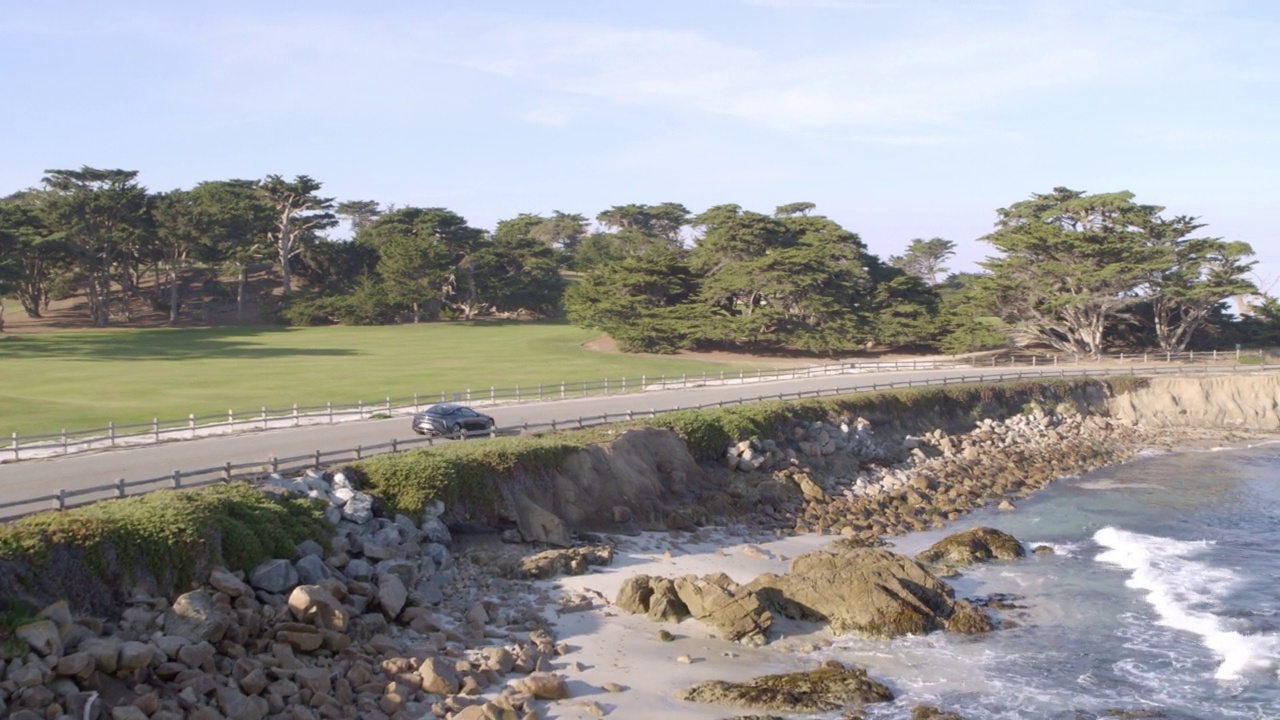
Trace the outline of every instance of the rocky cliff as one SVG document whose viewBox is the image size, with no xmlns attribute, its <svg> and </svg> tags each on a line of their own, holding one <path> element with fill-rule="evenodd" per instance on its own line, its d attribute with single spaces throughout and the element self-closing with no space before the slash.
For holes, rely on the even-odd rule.
<svg viewBox="0 0 1280 720">
<path fill-rule="evenodd" d="M 1108 404 L 1113 418 L 1153 427 L 1187 427 L 1265 430 L 1280 430 L 1280 375 L 1228 376 L 1196 378 L 1175 377 L 1151 379 L 1146 387 L 1113 397 Z"/>
</svg>

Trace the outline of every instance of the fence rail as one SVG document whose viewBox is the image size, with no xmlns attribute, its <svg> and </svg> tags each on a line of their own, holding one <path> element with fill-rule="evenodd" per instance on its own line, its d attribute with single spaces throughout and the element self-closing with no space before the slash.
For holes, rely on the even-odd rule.
<svg viewBox="0 0 1280 720">
<path fill-rule="evenodd" d="M 717 385 L 758 383 L 865 372 L 952 369 L 982 367 L 1024 367 L 1058 366 L 1059 356 L 1023 354 L 991 357 L 986 359 L 942 359 L 887 361 L 852 361 L 778 369 L 748 371 L 610 378 L 501 388 L 495 387 L 397 397 L 388 396 L 376 402 L 359 401 L 351 404 L 298 405 L 282 409 L 263 406 L 256 410 L 168 419 L 153 418 L 149 423 L 109 424 L 105 427 L 27 435 L 12 432 L 5 447 L 0 447 L 0 464 L 119 447 L 191 439 L 199 437 L 387 417 L 411 413 L 434 403 L 454 401 L 480 405 L 513 402 L 517 403 Z M 1124 353 L 1104 358 L 1108 361 L 1182 363 L 1237 361 L 1244 356 L 1266 357 L 1262 351 L 1213 351 L 1181 353 Z"/>
<path fill-rule="evenodd" d="M 7 521 L 48 508 L 60 510 L 109 498 L 121 498 L 163 488 L 193 488 L 237 480 L 258 481 L 270 474 L 295 472 L 358 460 L 375 455 L 398 452 L 425 445 L 429 447 L 443 440 L 429 436 L 336 450 L 322 451 L 290 457 L 271 457 L 263 460 L 191 470 L 174 470 L 170 475 L 131 481 L 121 478 L 112 483 L 72 490 L 63 489 L 43 496 L 0 503 L 0 521 Z M 576 429 L 653 417 L 668 412 L 723 407 L 753 402 L 794 400 L 904 388 L 999 382 L 1027 379 L 1094 377 L 1144 374 L 1193 374 L 1186 365 L 1132 365 L 1127 367 L 1111 367 L 1056 369 L 1051 367 L 997 372 L 959 378 L 926 378 L 863 384 L 845 387 L 766 394 L 692 405 L 652 408 L 644 412 L 629 411 L 546 421 L 465 433 L 458 441 L 549 430 Z M 1280 370 L 1276 365 L 1232 365 L 1215 367 L 1206 364 L 1197 366 L 1202 373 L 1228 371 L 1234 374 Z"/>
</svg>

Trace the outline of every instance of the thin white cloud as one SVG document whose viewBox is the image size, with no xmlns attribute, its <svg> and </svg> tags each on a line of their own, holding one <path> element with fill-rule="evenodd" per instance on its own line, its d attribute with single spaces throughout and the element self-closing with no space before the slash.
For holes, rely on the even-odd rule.
<svg viewBox="0 0 1280 720">
<path fill-rule="evenodd" d="M 1084 84 L 1118 68 L 1128 67 L 1149 53 L 1140 42 L 1129 47 L 1100 31 L 1085 33 L 1049 22 L 1011 27 L 961 27 L 843 50 L 784 53 L 777 50 L 743 47 L 686 31 L 631 29 L 585 24 L 521 22 L 469 34 L 465 43 L 446 43 L 443 59 L 535 87 L 626 105 L 655 106 L 674 111 L 698 110 L 786 128 L 942 126 L 977 112 L 1017 102 L 1021 98 Z"/>
</svg>

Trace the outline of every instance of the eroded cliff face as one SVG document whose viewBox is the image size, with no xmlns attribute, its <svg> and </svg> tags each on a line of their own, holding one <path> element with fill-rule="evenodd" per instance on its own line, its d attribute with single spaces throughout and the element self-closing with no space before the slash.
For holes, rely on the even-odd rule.
<svg viewBox="0 0 1280 720">
<path fill-rule="evenodd" d="M 607 445 L 594 445 L 569 457 L 561 468 L 542 478 L 526 478 L 502 487 L 507 512 L 516 523 L 524 540 L 564 546 L 571 544 L 571 534 L 579 531 L 598 532 L 629 532 L 665 527 L 673 510 L 689 504 L 700 495 L 706 484 L 705 475 L 683 441 L 670 430 L 648 428 L 626 432 Z"/>
<path fill-rule="evenodd" d="M 1152 378 L 1148 387 L 1114 397 L 1108 402 L 1113 418 L 1152 427 L 1189 427 L 1242 429 L 1272 431 L 1280 430 L 1280 375 L 1262 375 L 1191 378 Z"/>
</svg>

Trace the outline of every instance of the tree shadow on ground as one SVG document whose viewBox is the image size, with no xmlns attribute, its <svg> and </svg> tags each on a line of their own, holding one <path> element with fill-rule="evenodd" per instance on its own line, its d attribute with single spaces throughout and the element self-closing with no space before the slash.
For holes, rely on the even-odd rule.
<svg viewBox="0 0 1280 720">
<path fill-rule="evenodd" d="M 256 327 L 175 329 L 162 331 L 111 330 L 8 336 L 0 346 L 0 359 L 112 360 L 174 360 L 265 359 L 287 357 L 326 357 L 357 356 L 359 352 L 351 349 L 277 346 L 265 347 L 251 341 L 256 338 L 290 331 L 283 327 L 260 326 Z"/>
</svg>

